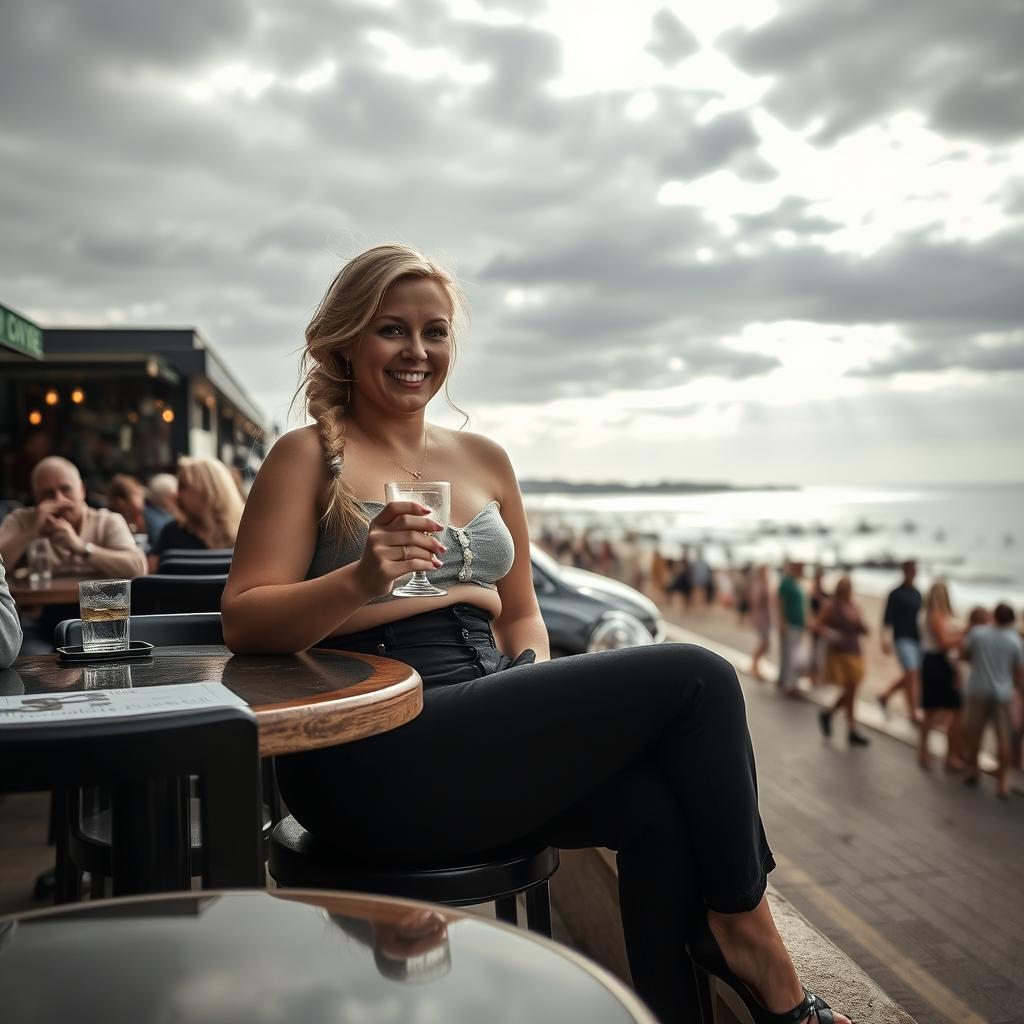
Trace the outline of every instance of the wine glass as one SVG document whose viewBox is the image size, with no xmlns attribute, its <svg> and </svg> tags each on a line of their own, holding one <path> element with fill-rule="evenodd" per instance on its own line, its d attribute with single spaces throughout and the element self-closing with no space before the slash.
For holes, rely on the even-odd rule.
<svg viewBox="0 0 1024 1024">
<path fill-rule="evenodd" d="M 424 481 L 414 480 L 389 482 L 385 484 L 385 496 L 387 502 L 398 501 L 408 501 L 417 503 L 429 509 L 427 515 L 443 525 L 447 525 L 450 518 L 450 483 L 446 481 Z M 392 591 L 393 596 L 404 597 L 417 597 L 443 595 L 448 591 L 435 587 L 429 580 L 424 570 L 415 571 L 407 583 Z"/>
</svg>

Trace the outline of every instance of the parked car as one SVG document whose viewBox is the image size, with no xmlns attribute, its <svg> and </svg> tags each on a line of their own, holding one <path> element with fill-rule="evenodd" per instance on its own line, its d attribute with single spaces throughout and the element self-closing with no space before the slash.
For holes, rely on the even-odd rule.
<svg viewBox="0 0 1024 1024">
<path fill-rule="evenodd" d="M 561 564 L 533 544 L 531 550 L 534 583 L 542 615 L 549 634 L 552 657 L 661 642 L 666 634 L 658 607 L 643 594 L 625 584 L 597 573 Z"/>
</svg>

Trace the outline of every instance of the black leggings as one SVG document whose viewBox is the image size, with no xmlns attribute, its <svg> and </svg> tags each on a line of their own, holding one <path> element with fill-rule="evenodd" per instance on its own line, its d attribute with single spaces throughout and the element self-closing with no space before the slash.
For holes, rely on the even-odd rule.
<svg viewBox="0 0 1024 1024">
<path fill-rule="evenodd" d="M 758 812 L 755 768 L 741 691 L 732 666 L 698 646 L 668 644 L 574 656 L 515 668 L 496 648 L 486 612 L 464 603 L 330 641 L 325 645 L 383 655 L 412 664 L 424 679 L 424 709 L 420 716 L 397 730 L 350 744 L 276 759 L 280 789 L 289 809 L 307 830 L 336 839 L 354 858 L 415 865 L 483 852 L 528 836 L 560 848 L 606 847 L 617 851 L 621 913 L 633 984 L 663 1021 L 688 1020 L 693 1012 L 692 978 L 683 942 L 707 908 L 723 912 L 748 911 L 759 905 L 773 861 Z"/>
</svg>

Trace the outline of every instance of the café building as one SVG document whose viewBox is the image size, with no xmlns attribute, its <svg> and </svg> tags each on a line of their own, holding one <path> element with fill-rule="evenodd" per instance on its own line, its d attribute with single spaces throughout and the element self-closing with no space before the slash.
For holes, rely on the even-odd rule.
<svg viewBox="0 0 1024 1024">
<path fill-rule="evenodd" d="M 172 471 L 180 455 L 216 457 L 248 476 L 257 469 L 273 439 L 263 413 L 222 359 L 195 328 L 43 327 L 0 305 L 3 328 L 0 347 L 0 496 L 26 501 L 30 467 L 44 454 L 62 454 L 78 465 L 88 485 L 99 487 L 115 473 L 126 472 L 144 479 L 156 472 Z"/>
</svg>

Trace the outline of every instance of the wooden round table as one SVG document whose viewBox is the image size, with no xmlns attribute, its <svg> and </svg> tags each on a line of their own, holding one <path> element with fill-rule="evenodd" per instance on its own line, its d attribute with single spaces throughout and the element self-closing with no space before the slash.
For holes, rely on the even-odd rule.
<svg viewBox="0 0 1024 1024">
<path fill-rule="evenodd" d="M 56 654 L 20 658 L 7 673 L 0 672 L 0 694 L 64 692 L 100 688 L 143 687 L 217 680 L 242 697 L 256 714 L 261 755 L 282 755 L 344 743 L 393 729 L 415 717 L 422 708 L 422 683 L 417 672 L 402 662 L 371 655 L 318 648 L 295 655 L 233 655 L 223 646 L 157 647 L 149 659 L 94 663 L 89 665 L 63 663 Z"/>
<path fill-rule="evenodd" d="M 5 1024 L 36 1024 L 41 1021 L 129 1021 L 144 1024 L 194 1020 L 226 1024 L 292 1020 L 314 1024 L 428 1020 L 459 1024 L 529 1021 L 533 1024 L 657 1024 L 638 998 L 619 981 L 572 950 L 527 932 L 446 908 L 402 900 L 337 893 L 288 890 L 216 892 L 103 901 L 0 919 L 0 974 Z"/>
<path fill-rule="evenodd" d="M 295 753 L 349 742 L 395 729 L 415 717 L 422 709 L 422 682 L 417 672 L 402 662 L 371 655 L 318 648 L 295 655 L 234 655 L 223 646 L 157 647 L 147 659 L 79 664 L 63 663 L 56 654 L 19 658 L 8 671 L 0 671 L 0 695 L 68 693 L 76 690 L 144 687 L 212 681 L 221 683 L 246 701 L 256 716 L 260 754 L 265 757 Z M 189 829 L 185 803 L 175 796 L 182 783 L 169 780 L 112 794 L 130 820 L 147 821 L 149 877 L 142 881 L 132 879 L 130 891 L 161 891 L 188 887 L 188 876 L 172 852 L 187 844 Z M 57 888 L 61 899 L 75 899 L 77 872 L 58 870 Z"/>
</svg>

